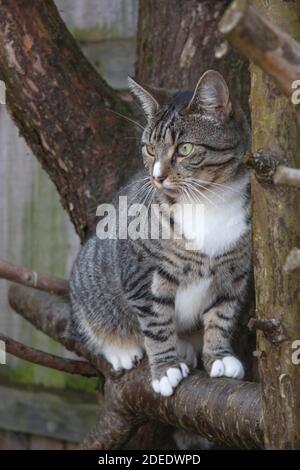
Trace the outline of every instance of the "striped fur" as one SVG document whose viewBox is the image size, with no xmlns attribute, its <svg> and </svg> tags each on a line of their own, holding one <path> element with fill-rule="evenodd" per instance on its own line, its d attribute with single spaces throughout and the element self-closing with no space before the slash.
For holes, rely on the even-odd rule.
<svg viewBox="0 0 300 470">
<path fill-rule="evenodd" d="M 74 330 L 93 351 L 104 355 L 116 369 L 133 367 L 146 351 L 150 363 L 153 389 L 167 397 L 188 373 L 188 366 L 194 367 L 201 351 L 203 364 L 211 376 L 243 377 L 243 368 L 232 350 L 231 342 L 239 321 L 240 312 L 247 294 L 251 270 L 251 225 L 249 175 L 241 160 L 247 148 L 249 132 L 245 118 L 239 107 L 226 97 L 226 89 L 217 82 L 223 79 L 214 72 L 198 83 L 195 93 L 185 92 L 172 94 L 144 88 L 133 81 L 131 86 L 145 108 L 148 122 L 142 137 L 143 157 L 147 171 L 139 174 L 116 195 L 115 203 L 117 208 L 119 195 L 127 195 L 128 204 L 147 201 L 149 218 L 156 216 L 150 212 L 153 204 L 174 208 L 170 222 L 165 217 L 162 209 L 162 219 L 157 224 L 169 224 L 171 239 L 154 239 L 100 240 L 94 235 L 85 243 L 74 265 L 70 281 Z M 191 235 L 191 220 L 181 220 L 175 210 L 184 203 L 195 204 L 203 203 L 204 219 L 201 242 L 197 231 Z M 182 158 L 175 152 L 181 142 L 189 142 L 194 145 L 192 155 Z M 161 171 L 172 189 L 157 181 L 157 171 Z M 184 232 L 184 239 L 174 239 L 177 227 Z M 155 156 L 147 154 L 146 145 L 153 145 Z M 211 79 L 214 93 L 210 93 L 207 79 Z M 205 100 L 200 96 L 205 90 Z M 214 101 L 209 107 L 209 99 Z M 182 186 L 188 181 L 184 191 Z"/>
</svg>

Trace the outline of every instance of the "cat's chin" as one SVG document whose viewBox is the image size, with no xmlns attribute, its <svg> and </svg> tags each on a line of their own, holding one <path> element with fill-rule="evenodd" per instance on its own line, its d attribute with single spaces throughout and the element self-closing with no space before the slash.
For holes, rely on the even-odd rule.
<svg viewBox="0 0 300 470">
<path fill-rule="evenodd" d="M 179 194 L 179 188 L 175 187 L 165 187 L 161 186 L 163 187 L 158 188 L 158 191 L 162 194 L 163 194 L 175 197 L 175 196 Z"/>
</svg>

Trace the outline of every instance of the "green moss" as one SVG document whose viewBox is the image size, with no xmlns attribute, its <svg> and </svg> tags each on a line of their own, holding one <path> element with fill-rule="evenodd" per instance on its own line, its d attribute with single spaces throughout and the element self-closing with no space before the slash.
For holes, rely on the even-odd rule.
<svg viewBox="0 0 300 470">
<path fill-rule="evenodd" d="M 75 390 L 81 390 L 86 392 L 95 393 L 97 389 L 102 384 L 98 382 L 102 380 L 98 378 L 85 378 L 80 376 L 64 373 L 65 379 L 65 383 L 68 388 Z"/>
<path fill-rule="evenodd" d="M 13 367 L 7 365 L 5 366 L 1 366 L 0 371 L 0 376 L 11 382 L 14 382 L 22 384 L 26 384 L 33 383 L 34 379 L 34 364 L 22 361 L 20 364 Z"/>
<path fill-rule="evenodd" d="M 101 388 L 102 384 L 101 378 L 87 378 L 50 369 L 41 367 L 25 361 L 21 361 L 13 366 L 8 365 L 0 367 L 0 381 L 6 383 L 11 383 L 17 385 L 26 385 L 37 384 L 48 388 L 59 389 L 68 389 L 76 391 L 84 391 L 92 394 L 96 393 L 97 389 Z M 37 380 L 37 375 L 36 373 L 38 369 L 43 369 L 45 373 L 43 380 Z"/>
<path fill-rule="evenodd" d="M 152 52 L 147 52 L 144 57 L 145 63 L 149 65 L 152 64 L 153 60 L 153 56 Z"/>
</svg>

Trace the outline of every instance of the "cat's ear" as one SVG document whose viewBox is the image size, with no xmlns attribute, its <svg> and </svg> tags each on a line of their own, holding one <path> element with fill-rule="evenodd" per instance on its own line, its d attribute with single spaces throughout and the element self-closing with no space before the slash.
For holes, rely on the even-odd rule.
<svg viewBox="0 0 300 470">
<path fill-rule="evenodd" d="M 209 70 L 202 75 L 197 84 L 193 95 L 188 106 L 188 111 L 192 112 L 196 112 L 200 110 L 203 110 L 210 114 L 224 118 L 228 117 L 231 111 L 231 105 L 229 91 L 227 84 L 221 74 L 213 70 Z"/>
<path fill-rule="evenodd" d="M 130 91 L 138 98 L 140 102 L 147 117 L 150 118 L 155 115 L 159 108 L 167 102 L 170 96 L 166 90 L 159 88 L 151 87 L 147 85 L 141 84 L 131 77 L 128 76 L 128 82 Z"/>
</svg>

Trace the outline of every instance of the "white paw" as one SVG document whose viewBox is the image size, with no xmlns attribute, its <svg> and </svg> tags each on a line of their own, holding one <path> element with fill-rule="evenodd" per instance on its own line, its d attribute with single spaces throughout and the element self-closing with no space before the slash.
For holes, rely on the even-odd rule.
<svg viewBox="0 0 300 470">
<path fill-rule="evenodd" d="M 212 365 L 211 371 L 210 373 L 210 377 L 219 377 L 223 376 L 242 380 L 244 376 L 244 368 L 242 364 L 238 359 L 233 356 L 228 356 L 221 359 L 217 359 Z"/>
<path fill-rule="evenodd" d="M 182 380 L 184 378 L 188 376 L 189 370 L 188 366 L 184 363 L 180 363 L 180 367 L 172 367 L 167 370 L 165 375 L 160 379 L 152 380 L 152 386 L 155 392 L 162 395 L 167 397 L 172 395 L 174 390 L 177 386 Z"/>
<path fill-rule="evenodd" d="M 103 346 L 102 352 L 107 360 L 112 366 L 115 371 L 118 371 L 124 369 L 129 370 L 136 366 L 137 362 L 143 357 L 143 350 L 140 346 L 132 344 L 122 345 L 108 344 Z"/>
<path fill-rule="evenodd" d="M 182 339 L 178 339 L 176 346 L 176 350 L 179 357 L 183 359 L 187 364 L 193 368 L 197 367 L 197 355 L 195 351 L 194 346 L 189 342 Z"/>
</svg>

